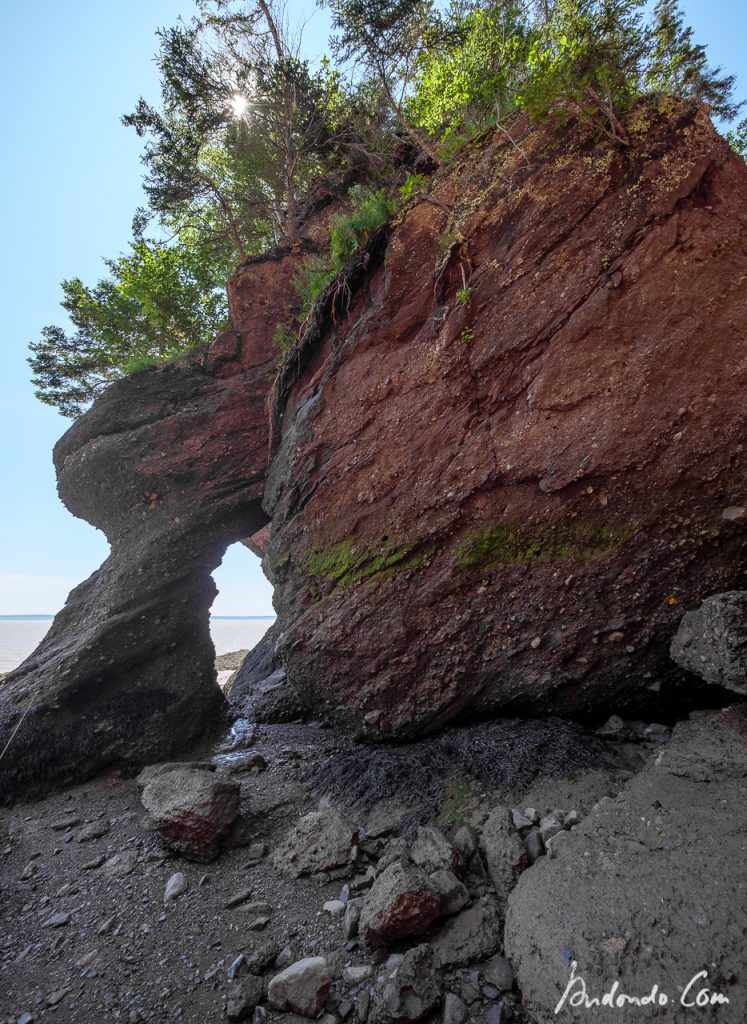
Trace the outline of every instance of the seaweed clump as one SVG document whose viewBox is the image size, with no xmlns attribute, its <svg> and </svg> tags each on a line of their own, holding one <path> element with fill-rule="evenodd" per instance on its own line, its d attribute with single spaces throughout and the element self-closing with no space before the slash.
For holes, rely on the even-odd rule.
<svg viewBox="0 0 747 1024">
<path fill-rule="evenodd" d="M 304 767 L 299 772 L 300 779 L 319 797 L 326 796 L 336 804 L 365 812 L 382 799 L 400 803 L 411 809 L 401 823 L 406 834 L 412 834 L 419 824 L 436 819 L 444 803 L 449 782 L 456 777 L 498 791 L 507 802 L 525 790 L 539 777 L 568 777 L 606 764 L 605 747 L 596 736 L 579 725 L 552 717 L 530 720 L 502 719 L 480 725 L 450 728 L 438 736 L 410 744 L 366 746 L 349 741 L 331 757 Z"/>
</svg>

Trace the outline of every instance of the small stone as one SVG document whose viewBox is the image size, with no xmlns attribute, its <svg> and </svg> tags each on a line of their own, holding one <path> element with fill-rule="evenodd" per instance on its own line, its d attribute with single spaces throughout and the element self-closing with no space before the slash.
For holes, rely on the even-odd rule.
<svg viewBox="0 0 747 1024">
<path fill-rule="evenodd" d="M 32 1014 L 28 1012 L 23 1012 L 19 1017 L 16 1024 L 34 1024 L 35 1019 Z"/>
<path fill-rule="evenodd" d="M 227 901 L 224 904 L 224 909 L 231 909 L 240 905 L 250 899 L 252 893 L 252 889 L 245 889 L 238 892 Z"/>
<path fill-rule="evenodd" d="M 31 860 L 25 867 L 20 877 L 20 880 L 29 880 L 35 875 L 37 870 L 37 866 L 35 862 Z"/>
<path fill-rule="evenodd" d="M 440 916 L 449 916 L 458 912 L 469 903 L 470 895 L 465 885 L 450 871 L 441 869 L 432 873 L 429 877 L 441 895 L 441 901 Z"/>
<path fill-rule="evenodd" d="M 244 954 L 239 954 L 230 965 L 227 971 L 227 976 L 229 980 L 234 980 L 236 977 L 242 966 L 246 966 L 246 959 Z"/>
<path fill-rule="evenodd" d="M 500 993 L 494 986 L 487 984 L 483 985 L 481 990 L 484 997 L 493 1000 L 497 999 Z"/>
<path fill-rule="evenodd" d="M 184 874 L 180 872 L 176 872 L 169 879 L 166 885 L 163 898 L 163 903 L 166 904 L 177 899 L 187 891 L 188 884 Z"/>
<path fill-rule="evenodd" d="M 246 954 L 247 969 L 250 974 L 259 975 L 263 973 L 275 960 L 279 952 L 280 947 L 278 943 L 271 939 L 266 939 L 254 948 L 252 952 Z"/>
<path fill-rule="evenodd" d="M 226 1013 L 229 1020 L 241 1021 L 249 1019 L 264 996 L 264 983 L 261 978 L 250 975 L 232 986 L 229 992 Z"/>
<path fill-rule="evenodd" d="M 500 992 L 505 992 L 509 991 L 513 988 L 514 980 L 513 970 L 509 961 L 504 956 L 495 956 L 483 967 L 482 972 L 483 976 L 488 983 L 493 986 Z"/>
<path fill-rule="evenodd" d="M 250 860 L 246 866 L 255 866 L 265 855 L 267 851 L 266 844 L 261 842 L 255 842 L 247 847 L 247 854 Z"/>
<path fill-rule="evenodd" d="M 115 926 L 117 921 L 116 915 L 112 915 L 104 921 L 97 931 L 97 935 L 105 935 L 111 932 Z"/>
<path fill-rule="evenodd" d="M 534 864 L 539 858 L 545 854 L 545 845 L 540 830 L 535 828 L 526 836 L 525 843 L 530 864 Z"/>
<path fill-rule="evenodd" d="M 351 986 L 363 985 L 370 977 L 372 973 L 372 969 L 371 965 L 351 965 L 343 968 L 342 976 L 345 984 Z"/>
<path fill-rule="evenodd" d="M 77 840 L 78 843 L 89 842 L 102 837 L 108 834 L 110 830 L 110 825 L 109 821 L 105 819 L 101 819 L 84 826 L 78 835 Z"/>
<path fill-rule="evenodd" d="M 447 993 L 444 998 L 442 1024 L 462 1024 L 466 1021 L 468 1012 L 467 1007 L 463 1001 L 458 996 L 453 993 Z"/>
<path fill-rule="evenodd" d="M 106 861 L 106 854 L 102 854 L 82 865 L 82 870 L 86 871 L 95 870 L 101 867 Z"/>
<path fill-rule="evenodd" d="M 528 820 L 529 819 L 532 824 L 539 824 L 540 819 L 540 815 L 537 809 L 532 807 L 524 808 L 524 814 Z"/>
<path fill-rule="evenodd" d="M 69 924 L 72 916 L 70 912 L 64 912 L 53 915 L 43 923 L 43 927 L 47 928 L 57 928 L 65 926 Z"/>
<path fill-rule="evenodd" d="M 658 723 L 651 723 L 644 729 L 643 736 L 645 740 L 658 744 L 667 743 L 671 736 L 671 729 L 665 725 Z"/>
<path fill-rule="evenodd" d="M 76 816 L 73 816 L 59 819 L 51 823 L 50 828 L 55 831 L 66 831 L 77 826 L 81 823 L 81 818 Z"/>
<path fill-rule="evenodd" d="M 552 838 L 563 830 L 563 826 L 559 820 L 552 816 L 546 816 L 541 820 L 539 830 L 545 845 Z"/>
<path fill-rule="evenodd" d="M 538 636 L 533 638 L 530 644 L 531 648 L 536 650 L 540 647 L 541 643 L 541 637 Z"/>
<path fill-rule="evenodd" d="M 55 991 L 45 998 L 47 1003 L 50 1007 L 57 1006 L 64 998 L 69 991 L 69 988 L 64 988 Z"/>
<path fill-rule="evenodd" d="M 520 810 L 515 808 L 511 811 L 514 827 L 518 830 L 522 830 L 526 828 L 530 828 L 534 822 Z"/>
<path fill-rule="evenodd" d="M 250 920 L 245 927 L 250 931 L 260 931 L 264 929 L 270 921 L 270 916 L 259 916 Z"/>
<path fill-rule="evenodd" d="M 343 921 L 343 931 L 346 939 L 351 939 L 357 937 L 362 906 L 364 902 L 362 898 L 355 898 L 348 901 L 345 910 Z"/>
<path fill-rule="evenodd" d="M 563 820 L 563 825 L 564 829 L 569 830 L 579 824 L 581 820 L 580 814 L 575 810 L 570 810 L 565 816 Z"/>
<path fill-rule="evenodd" d="M 275 960 L 275 966 L 279 968 L 283 968 L 294 962 L 294 954 L 292 949 L 288 944 L 280 951 Z"/>
<path fill-rule="evenodd" d="M 345 912 L 345 904 L 339 900 L 332 900 L 324 902 L 323 906 L 323 911 L 335 918 L 341 917 Z"/>
</svg>

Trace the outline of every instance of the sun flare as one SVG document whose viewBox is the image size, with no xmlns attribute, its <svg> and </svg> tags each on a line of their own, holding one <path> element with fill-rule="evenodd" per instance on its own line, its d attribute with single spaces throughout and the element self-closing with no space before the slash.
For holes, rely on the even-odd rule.
<svg viewBox="0 0 747 1024">
<path fill-rule="evenodd" d="M 249 101 L 245 94 L 239 93 L 235 93 L 231 98 L 229 105 L 234 117 L 238 119 L 244 116 L 249 106 Z"/>
</svg>

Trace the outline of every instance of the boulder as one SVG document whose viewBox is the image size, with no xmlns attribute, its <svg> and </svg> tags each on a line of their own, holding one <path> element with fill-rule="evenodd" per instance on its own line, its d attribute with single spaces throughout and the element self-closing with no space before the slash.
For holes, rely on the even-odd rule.
<svg viewBox="0 0 747 1024">
<path fill-rule="evenodd" d="M 747 986 L 744 975 L 744 919 L 741 910 L 746 885 L 744 844 L 747 833 L 747 709 L 742 708 L 696 715 L 675 727 L 670 744 L 613 799 L 602 800 L 575 829 L 564 834 L 563 843 L 523 874 L 509 898 L 505 929 L 505 950 L 526 1004 L 542 1015 L 552 1015 L 573 976 L 583 979 L 589 997 L 601 997 L 616 982 L 620 991 L 636 997 L 647 996 L 655 985 L 671 1001 L 662 1020 L 676 1019 L 684 989 L 698 972 L 706 970 L 685 996 L 694 1001 L 701 988 L 725 995 L 729 1005 L 695 1007 L 681 1019 L 741 1021 L 747 1018 Z M 633 1006 L 614 1011 L 615 1018 L 627 1024 L 640 1020 L 642 1008 Z M 581 982 L 574 981 L 570 995 L 579 993 Z M 566 1005 L 562 1011 L 568 1019 L 575 1011 Z"/>
<path fill-rule="evenodd" d="M 141 800 L 162 837 L 174 849 L 188 859 L 200 862 L 209 862 L 219 855 L 221 841 L 229 832 L 238 813 L 241 790 L 236 782 L 210 772 L 186 768 L 173 767 L 157 774 L 143 787 Z"/>
<path fill-rule="evenodd" d="M 449 916 L 456 913 L 469 903 L 470 893 L 464 884 L 450 871 L 442 869 L 430 874 L 429 878 L 440 894 L 441 898 L 440 916 Z"/>
<path fill-rule="evenodd" d="M 453 966 L 466 964 L 474 960 L 484 959 L 495 953 L 499 946 L 501 935 L 500 919 L 496 902 L 488 897 L 483 898 L 449 920 L 436 936 L 430 941 L 444 966 Z"/>
<path fill-rule="evenodd" d="M 441 869 L 459 873 L 461 865 L 461 858 L 458 852 L 440 831 L 432 827 L 426 826 L 420 826 L 410 849 L 410 857 L 415 864 L 430 874 Z"/>
<path fill-rule="evenodd" d="M 273 864 L 281 872 L 292 877 L 299 877 L 339 868 L 354 863 L 357 853 L 358 830 L 332 810 L 309 813 L 298 821 L 277 849 L 273 857 Z"/>
<path fill-rule="evenodd" d="M 488 879 L 479 849 L 476 833 L 470 826 L 461 826 L 454 837 L 454 845 L 460 855 L 462 866 L 462 876 L 465 884 L 472 895 L 481 896 L 486 890 Z"/>
<path fill-rule="evenodd" d="M 505 903 L 509 893 L 513 888 L 519 875 L 529 863 L 529 858 L 525 844 L 515 830 L 511 813 L 508 808 L 499 805 L 493 809 L 482 828 L 480 842 L 487 869 L 496 891 L 496 895 L 500 903 Z"/>
<path fill-rule="evenodd" d="M 437 955 L 430 946 L 423 944 L 408 950 L 396 964 L 382 974 L 374 989 L 368 1019 L 369 1024 L 412 1024 L 423 1019 L 438 1006 L 441 1000 L 440 979 L 440 966 Z"/>
<path fill-rule="evenodd" d="M 327 971 L 327 962 L 324 957 L 309 957 L 293 963 L 271 979 L 268 988 L 268 1001 L 272 1007 L 280 1011 L 295 1013 L 314 1019 L 318 1017 L 323 1009 L 331 986 L 331 978 Z"/>
<path fill-rule="evenodd" d="M 425 872 L 418 868 L 396 861 L 377 877 L 363 904 L 359 922 L 359 933 L 366 944 L 374 949 L 410 936 L 423 934 L 441 913 L 442 899 L 441 893 Z"/>
<path fill-rule="evenodd" d="M 710 597 L 704 601 L 698 610 L 686 613 L 672 642 L 671 655 L 674 661 L 683 668 L 702 678 L 708 683 L 718 685 L 742 694 L 747 693 L 747 591 L 734 591 Z"/>
</svg>

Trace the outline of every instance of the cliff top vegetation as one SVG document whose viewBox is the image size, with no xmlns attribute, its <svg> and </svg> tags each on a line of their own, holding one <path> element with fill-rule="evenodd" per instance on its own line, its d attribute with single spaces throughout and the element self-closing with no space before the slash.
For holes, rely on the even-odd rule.
<svg viewBox="0 0 747 1024">
<path fill-rule="evenodd" d="M 329 56 L 316 64 L 304 57 L 303 28 L 290 22 L 281 0 L 198 0 L 199 16 L 157 33 L 162 102 L 156 107 L 143 100 L 122 120 L 142 137 L 146 207 L 135 212 L 130 250 L 105 262 L 108 275 L 92 286 L 75 277 L 62 282 L 63 305 L 72 327 L 48 326 L 30 347 L 36 397 L 74 419 L 113 378 L 177 357 L 230 325 L 224 283 L 239 263 L 281 244 L 299 248 L 298 311 L 301 322 L 317 295 L 398 202 L 427 187 L 427 177 L 476 135 L 493 127 L 510 133 L 512 115 L 523 110 L 533 120 L 563 127 L 582 120 L 594 134 L 624 149 L 630 145 L 623 117 L 638 101 L 665 96 L 700 100 L 724 123 L 738 119 L 734 77 L 710 66 L 705 47 L 695 41 L 676 0 L 659 0 L 647 18 L 645 0 L 452 0 L 446 8 L 430 0 L 319 0 L 331 11 L 334 29 Z M 319 182 L 346 201 L 350 212 L 333 220 L 329 252 L 301 257 L 300 235 L 306 201 Z M 737 152 L 747 153 L 747 120 L 726 135 Z M 294 335 L 279 331 L 278 347 L 288 347 Z"/>
</svg>

